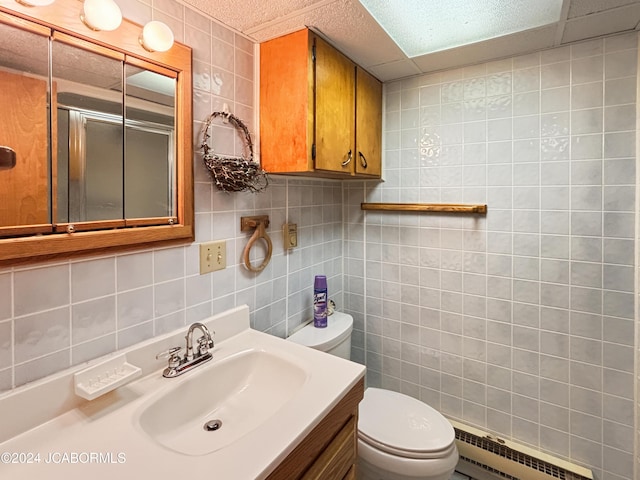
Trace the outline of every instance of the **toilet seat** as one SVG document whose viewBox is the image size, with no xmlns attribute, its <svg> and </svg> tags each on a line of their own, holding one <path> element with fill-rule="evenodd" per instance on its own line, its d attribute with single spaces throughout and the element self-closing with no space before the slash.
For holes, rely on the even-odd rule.
<svg viewBox="0 0 640 480">
<path fill-rule="evenodd" d="M 435 459 L 445 458 L 452 454 L 456 449 L 455 445 L 451 444 L 447 447 L 441 450 L 417 452 L 415 451 L 407 451 L 395 448 L 392 446 L 379 442 L 364 435 L 360 432 L 358 435 L 358 439 L 373 448 L 386 453 L 400 457 L 418 460 Z"/>
<path fill-rule="evenodd" d="M 371 387 L 366 390 L 359 407 L 358 436 L 361 441 L 377 449 L 390 454 L 406 458 L 419 459 L 431 459 L 447 457 L 455 450 L 455 433 L 453 427 L 439 412 L 428 405 L 416 399 L 400 393 Z"/>
</svg>

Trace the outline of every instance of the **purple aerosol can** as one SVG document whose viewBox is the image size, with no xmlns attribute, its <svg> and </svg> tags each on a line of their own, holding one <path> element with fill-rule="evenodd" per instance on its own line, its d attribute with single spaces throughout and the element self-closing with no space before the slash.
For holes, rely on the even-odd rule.
<svg viewBox="0 0 640 480">
<path fill-rule="evenodd" d="M 316 275 L 314 282 L 314 294 L 313 298 L 314 306 L 314 315 L 313 319 L 314 323 L 314 327 L 321 328 L 327 327 L 327 304 L 328 300 L 327 281 L 326 276 L 322 275 Z"/>
</svg>

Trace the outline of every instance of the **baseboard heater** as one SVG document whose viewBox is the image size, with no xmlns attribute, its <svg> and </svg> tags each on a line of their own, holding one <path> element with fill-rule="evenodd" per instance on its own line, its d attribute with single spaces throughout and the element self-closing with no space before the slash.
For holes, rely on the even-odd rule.
<svg viewBox="0 0 640 480">
<path fill-rule="evenodd" d="M 461 461 L 457 469 L 464 473 L 473 475 L 480 480 L 478 473 L 484 472 L 486 478 L 496 479 L 519 480 L 593 480 L 593 475 L 591 470 L 585 468 L 516 443 L 498 438 L 480 430 L 458 422 L 450 420 L 455 430 L 456 442 Z M 464 466 L 468 466 L 468 471 L 464 471 Z"/>
</svg>

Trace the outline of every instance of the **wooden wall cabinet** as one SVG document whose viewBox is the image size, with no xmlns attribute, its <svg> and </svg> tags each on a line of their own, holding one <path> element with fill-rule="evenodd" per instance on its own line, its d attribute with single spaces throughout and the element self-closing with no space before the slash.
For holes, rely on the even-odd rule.
<svg viewBox="0 0 640 480">
<path fill-rule="evenodd" d="M 364 382 L 362 378 L 340 401 L 331 411 L 267 478 L 267 480 L 342 480 L 355 479 L 357 459 L 357 433 L 358 405 L 364 394 Z"/>
<path fill-rule="evenodd" d="M 382 85 L 379 81 L 311 31 L 306 29 L 260 44 L 260 121 L 261 165 L 267 172 L 336 178 L 379 178 L 381 174 L 382 96 Z"/>
</svg>

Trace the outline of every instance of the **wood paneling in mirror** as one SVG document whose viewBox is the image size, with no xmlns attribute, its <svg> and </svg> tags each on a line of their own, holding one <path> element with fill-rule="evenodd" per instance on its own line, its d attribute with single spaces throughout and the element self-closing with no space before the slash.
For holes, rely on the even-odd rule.
<svg viewBox="0 0 640 480">
<path fill-rule="evenodd" d="M 12 148 L 16 153 L 16 166 L 2 172 L 2 188 L 0 188 L 0 227 L 7 228 L 50 223 L 48 204 L 49 193 L 48 164 L 48 140 L 47 103 L 48 89 L 46 81 L 21 75 L 0 71 L 0 104 L 4 108 L 0 120 L 1 143 Z M 43 231 L 51 231 L 51 226 L 45 227 Z"/>
<path fill-rule="evenodd" d="M 29 225 L 12 234 L 20 233 L 24 236 L 0 240 L 0 266 L 33 262 L 48 259 L 133 249 L 161 245 L 192 242 L 194 237 L 192 142 L 192 66 L 191 48 L 177 42 L 168 52 L 147 52 L 138 42 L 142 26 L 125 20 L 117 30 L 110 32 L 92 31 L 80 21 L 82 3 L 76 0 L 57 0 L 53 5 L 41 7 L 27 7 L 15 2 L 5 2 L 0 7 L 0 22 L 48 35 L 51 30 L 74 38 L 77 43 L 103 54 L 108 50 L 116 57 L 124 57 L 126 61 L 177 78 L 176 103 L 176 145 L 177 209 L 175 217 L 167 217 L 167 225 L 145 226 L 145 219 L 137 219 L 131 223 L 131 228 L 115 228 L 111 225 L 103 223 L 93 226 L 99 230 L 83 231 L 81 226 L 72 233 L 56 233 L 48 235 L 32 235 L 44 231 L 67 231 L 67 225 L 52 225 L 47 222 Z M 55 197 L 51 206 L 55 209 Z"/>
</svg>

